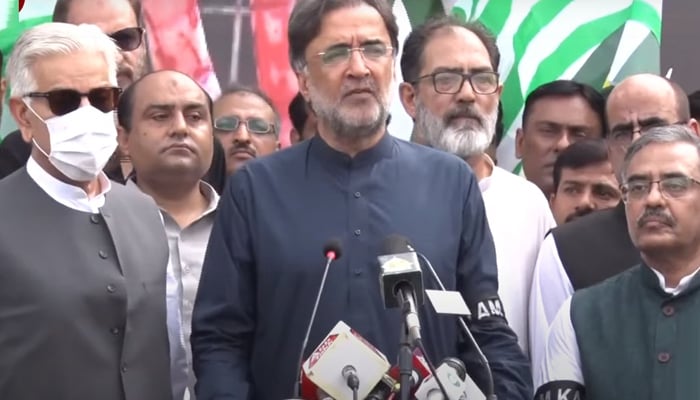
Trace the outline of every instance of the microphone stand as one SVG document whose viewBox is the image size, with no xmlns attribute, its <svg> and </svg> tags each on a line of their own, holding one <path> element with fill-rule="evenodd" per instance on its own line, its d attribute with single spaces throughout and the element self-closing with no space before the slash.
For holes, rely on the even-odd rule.
<svg viewBox="0 0 700 400">
<path fill-rule="evenodd" d="M 402 319 L 400 341 L 400 345 L 398 357 L 398 362 L 400 381 L 400 389 L 399 396 L 400 400 L 410 400 L 411 382 L 413 370 L 413 345 L 409 336 L 408 327 L 406 316 L 410 311 L 410 302 L 403 298 L 403 294 L 399 293 L 400 299 L 402 306 Z"/>
</svg>

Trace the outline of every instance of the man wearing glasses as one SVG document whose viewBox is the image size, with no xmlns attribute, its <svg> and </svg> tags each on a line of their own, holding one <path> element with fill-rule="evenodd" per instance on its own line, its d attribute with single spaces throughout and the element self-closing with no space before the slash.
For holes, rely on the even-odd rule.
<svg viewBox="0 0 700 400">
<path fill-rule="evenodd" d="M 399 30 L 389 3 L 382 0 L 297 1 L 290 16 L 288 32 L 291 64 L 297 76 L 300 91 L 317 117 L 317 136 L 241 167 L 230 179 L 221 200 L 207 250 L 193 316 L 192 346 L 198 399 L 249 399 L 275 400 L 300 396 L 295 387 L 299 354 L 323 272 L 324 258 L 321 251 L 330 238 L 339 237 L 345 254 L 331 266 L 304 356 L 305 360 L 339 319 L 345 322 L 394 362 L 398 355 L 402 313 L 397 309 L 385 309 L 377 259 L 385 239 L 391 233 L 406 236 L 415 248 L 429 258 L 448 290 L 459 290 L 470 308 L 490 315 L 472 321 L 472 333 L 493 365 L 496 393 L 503 399 L 528 399 L 533 395 L 528 365 L 498 307 L 496 255 L 478 184 L 468 165 L 453 156 L 392 137 L 386 127 Z M 461 357 L 477 385 L 487 386 L 484 369 L 453 318 L 438 316 L 426 303 L 421 312 L 425 348 L 435 364 L 447 357 Z"/>
<path fill-rule="evenodd" d="M 700 361 L 697 351 L 697 339 L 700 334 L 700 278 L 696 275 L 700 264 L 700 164 L 700 140 L 695 132 L 683 124 L 650 128 L 628 148 L 621 170 L 622 189 L 626 223 L 633 245 L 641 254 L 641 262 L 603 283 L 579 291 L 566 301 L 556 316 L 549 334 L 544 361 L 538 375 L 539 388 L 535 398 L 557 398 L 556 393 L 568 392 L 568 398 L 636 400 L 641 398 L 653 400 L 694 399 L 700 397 L 700 382 L 697 378 Z"/>
<path fill-rule="evenodd" d="M 0 399 L 44 399 L 171 400 L 165 300 L 165 275 L 168 258 L 168 248 L 158 210 L 151 198 L 121 185 L 112 185 L 102 170 L 118 144 L 114 112 L 121 89 L 117 87 L 117 46 L 95 26 L 49 23 L 29 29 L 18 39 L 8 63 L 8 76 L 10 83 L 10 110 L 26 142 L 32 144 L 32 152 L 26 166 L 0 182 L 0 256 L 0 345 Z"/>
<path fill-rule="evenodd" d="M 561 305 L 575 291 L 603 281 L 639 263 L 639 253 L 630 239 L 625 220 L 624 205 L 621 201 L 616 207 L 595 212 L 555 228 L 543 241 L 535 268 L 530 303 L 530 334 L 533 364 L 533 368 L 538 368 L 543 356 L 547 331 Z M 687 96 L 677 84 L 659 76 L 647 74 L 629 76 L 612 90 L 606 104 L 606 116 L 610 132 L 607 136 L 609 156 L 619 183 L 623 181 L 621 175 L 622 158 L 630 145 L 643 136 L 645 132 L 653 127 L 666 126 L 673 124 L 686 125 L 694 132 L 698 132 L 698 122 L 691 118 Z"/>
<path fill-rule="evenodd" d="M 141 25 L 141 0 L 56 0 L 52 21 L 74 24 L 94 24 L 113 39 L 119 49 L 117 57 L 118 68 L 117 72 L 118 86 L 124 89 L 145 73 L 148 67 L 148 60 L 144 29 Z M 10 174 L 24 165 L 29 157 L 31 149 L 31 145 L 20 140 L 21 135 L 18 130 L 9 134 L 0 145 L 0 156 L 6 160 L 0 169 L 0 179 Z M 131 171 L 131 166 L 127 159 L 121 157 L 118 150 L 105 168 L 109 178 L 121 183 Z"/>
<path fill-rule="evenodd" d="M 531 278 L 542 237 L 555 225 L 548 204 L 535 185 L 496 166 L 486 152 L 495 135 L 501 87 L 497 71 L 499 56 L 494 37 L 479 23 L 464 23 L 452 17 L 440 17 L 413 29 L 406 40 L 401 60 L 402 72 L 405 82 L 399 87 L 403 106 L 414 119 L 414 133 L 425 139 L 425 144 L 460 157 L 470 165 L 476 175 L 483 197 L 490 228 L 494 239 L 499 269 L 499 292 L 509 324 L 516 334 L 524 353 L 528 352 L 527 309 Z"/>
<path fill-rule="evenodd" d="M 279 149 L 280 116 L 270 98 L 260 90 L 236 85 L 223 92 L 219 98 L 215 101 L 213 110 L 215 134 L 223 146 L 226 160 L 226 169 L 227 175 L 231 175 L 249 160 L 270 154 Z"/>
</svg>

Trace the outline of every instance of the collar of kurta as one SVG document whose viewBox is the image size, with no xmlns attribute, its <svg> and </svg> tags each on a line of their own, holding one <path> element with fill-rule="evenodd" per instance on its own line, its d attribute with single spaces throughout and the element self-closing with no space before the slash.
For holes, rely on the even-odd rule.
<svg viewBox="0 0 700 400">
<path fill-rule="evenodd" d="M 317 134 L 311 139 L 310 148 L 310 155 L 318 157 L 326 165 L 337 166 L 343 168 L 352 168 L 361 167 L 374 164 L 384 158 L 388 158 L 392 156 L 395 142 L 393 137 L 386 131 L 379 142 L 373 147 L 363 151 L 352 157 L 347 154 L 334 149 Z"/>
<path fill-rule="evenodd" d="M 663 298 L 682 297 L 696 292 L 700 286 L 700 273 L 694 273 L 692 277 L 689 276 L 690 280 L 689 282 L 680 284 L 685 287 L 683 287 L 678 294 L 675 295 L 667 292 L 661 287 L 659 278 L 649 266 L 642 262 L 641 269 L 641 279 L 645 287 L 646 287 Z"/>
</svg>

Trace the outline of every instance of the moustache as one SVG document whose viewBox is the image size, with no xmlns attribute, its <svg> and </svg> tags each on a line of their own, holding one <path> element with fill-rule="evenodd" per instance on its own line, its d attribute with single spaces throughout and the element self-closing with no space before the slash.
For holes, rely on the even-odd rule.
<svg viewBox="0 0 700 400">
<path fill-rule="evenodd" d="M 675 226 L 676 223 L 672 216 L 669 215 L 657 208 L 647 208 L 642 215 L 638 218 L 637 223 L 638 228 L 651 221 L 657 221 L 671 227 Z"/>
<path fill-rule="evenodd" d="M 566 217 L 565 222 L 569 222 L 575 219 L 589 214 L 595 210 L 592 208 L 587 208 L 589 207 L 586 208 L 578 209 L 573 213 Z"/>
<path fill-rule="evenodd" d="M 445 125 L 449 125 L 451 121 L 457 118 L 470 118 L 476 120 L 482 128 L 484 125 L 484 121 L 482 116 L 471 106 L 464 106 L 451 110 L 445 115 L 444 120 Z"/>
<path fill-rule="evenodd" d="M 235 142 L 232 148 L 230 149 L 229 154 L 230 155 L 237 154 L 235 153 L 245 152 L 249 154 L 254 158 L 258 155 L 255 153 L 257 153 L 255 148 L 249 144 L 244 142 Z"/>
<path fill-rule="evenodd" d="M 341 96 L 345 97 L 351 94 L 361 92 L 367 92 L 371 94 L 377 99 L 377 92 L 378 90 L 375 82 L 371 79 L 367 79 L 359 82 L 353 83 L 351 84 L 345 83 L 341 89 Z"/>
</svg>

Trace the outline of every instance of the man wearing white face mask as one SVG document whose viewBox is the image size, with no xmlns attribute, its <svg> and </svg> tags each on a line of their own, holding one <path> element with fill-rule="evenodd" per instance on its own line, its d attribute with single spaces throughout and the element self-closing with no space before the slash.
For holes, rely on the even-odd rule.
<svg viewBox="0 0 700 400">
<path fill-rule="evenodd" d="M 165 282 L 168 248 L 157 207 L 151 199 L 134 189 L 111 183 L 101 171 L 117 145 L 114 111 L 120 91 L 117 87 L 116 45 L 95 26 L 47 23 L 26 31 L 16 43 L 7 67 L 10 84 L 10 111 L 26 142 L 32 143 L 32 154 L 26 166 L 0 182 L 0 327 L 0 399 L 27 400 L 32 399 L 171 400 L 165 300 Z"/>
</svg>

